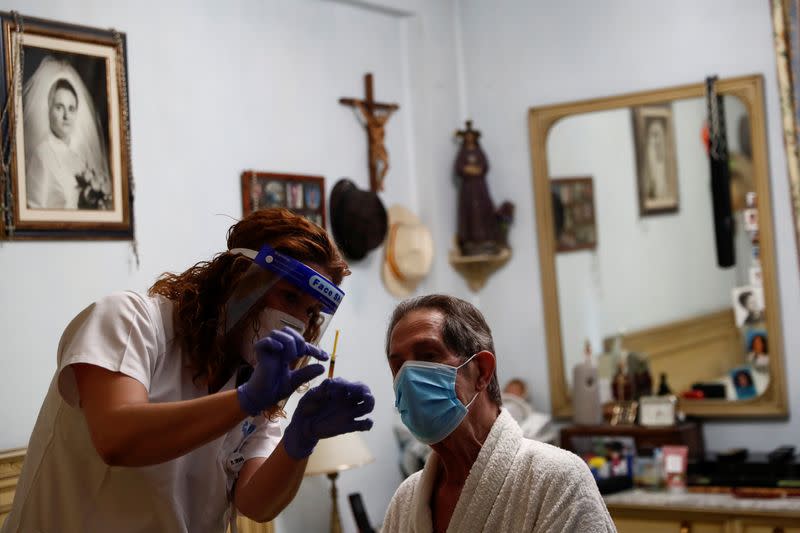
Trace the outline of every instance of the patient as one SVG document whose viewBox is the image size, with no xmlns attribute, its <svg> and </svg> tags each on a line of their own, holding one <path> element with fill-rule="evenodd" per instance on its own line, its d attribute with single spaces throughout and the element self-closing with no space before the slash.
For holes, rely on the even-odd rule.
<svg viewBox="0 0 800 533">
<path fill-rule="evenodd" d="M 588 467 L 575 455 L 547 444 L 527 439 L 509 412 L 501 409 L 501 395 L 495 371 L 496 362 L 490 329 L 479 311 L 467 302 L 446 295 L 431 295 L 404 301 L 394 310 L 387 333 L 387 355 L 394 382 L 396 404 L 403 422 L 417 439 L 431 447 L 433 452 L 422 470 L 408 477 L 397 490 L 389 506 L 383 525 L 385 532 L 434 531 L 479 531 L 550 532 L 577 531 L 588 533 L 616 531 Z"/>
</svg>

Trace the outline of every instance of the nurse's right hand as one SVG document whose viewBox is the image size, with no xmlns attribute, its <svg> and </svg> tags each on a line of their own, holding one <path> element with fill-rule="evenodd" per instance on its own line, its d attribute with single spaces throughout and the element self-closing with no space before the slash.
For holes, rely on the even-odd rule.
<svg viewBox="0 0 800 533">
<path fill-rule="evenodd" d="M 310 356 L 321 361 L 328 360 L 328 354 L 312 344 L 306 342 L 298 332 L 285 326 L 282 330 L 275 330 L 255 344 L 257 363 L 249 380 L 237 388 L 238 401 L 242 409 L 253 417 L 285 399 L 301 385 L 324 373 L 324 367 L 319 364 L 312 364 L 296 370 L 291 369 L 301 357 Z"/>
</svg>

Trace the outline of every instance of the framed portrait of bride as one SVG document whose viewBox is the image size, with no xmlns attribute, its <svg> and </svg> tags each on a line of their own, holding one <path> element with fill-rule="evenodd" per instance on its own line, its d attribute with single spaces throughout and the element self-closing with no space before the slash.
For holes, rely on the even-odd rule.
<svg viewBox="0 0 800 533">
<path fill-rule="evenodd" d="M 637 184 L 641 216 L 677 212 L 679 207 L 679 197 L 672 109 L 670 104 L 632 107 L 634 150 L 636 156 Z"/>
<path fill-rule="evenodd" d="M 28 17 L 15 12 L 2 13 L 2 82 L 0 86 L 0 100 L 3 104 L 2 127 L 2 164 L 0 168 L 0 231 L 5 239 L 129 239 L 133 237 L 132 189 L 127 81 L 126 38 L 121 32 Z"/>
</svg>

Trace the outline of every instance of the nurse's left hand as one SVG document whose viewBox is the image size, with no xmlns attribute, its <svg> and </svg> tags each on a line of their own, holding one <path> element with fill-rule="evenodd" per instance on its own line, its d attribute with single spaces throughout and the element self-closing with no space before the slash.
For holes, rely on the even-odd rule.
<svg viewBox="0 0 800 533">
<path fill-rule="evenodd" d="M 253 417 L 284 399 L 300 386 L 325 372 L 321 364 L 312 364 L 293 371 L 294 365 L 303 357 L 309 356 L 321 361 L 328 360 L 328 354 L 314 345 L 306 342 L 298 332 L 286 326 L 281 330 L 275 330 L 255 344 L 257 363 L 249 380 L 236 389 L 241 408 Z"/>
<path fill-rule="evenodd" d="M 370 418 L 360 419 L 374 409 L 374 398 L 368 386 L 362 383 L 348 381 L 338 377 L 333 379 L 327 379 L 318 386 L 311 389 L 300 399 L 291 420 L 284 433 L 283 443 L 288 455 L 298 460 L 308 457 L 320 439 L 356 431 L 367 431 L 374 425 Z"/>
</svg>

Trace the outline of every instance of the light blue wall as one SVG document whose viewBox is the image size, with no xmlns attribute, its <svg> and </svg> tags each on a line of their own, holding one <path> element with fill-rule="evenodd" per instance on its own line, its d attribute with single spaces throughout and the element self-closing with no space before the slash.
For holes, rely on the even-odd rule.
<svg viewBox="0 0 800 533">
<path fill-rule="evenodd" d="M 759 0 L 660 1 L 656 0 L 588 2 L 576 0 L 555 2 L 520 0 L 459 0 L 468 111 L 483 133 L 482 142 L 493 166 L 488 178 L 495 199 L 514 198 L 520 215 L 512 231 L 515 259 L 495 276 L 481 295 L 481 307 L 494 330 L 503 372 L 524 376 L 531 382 L 535 402 L 541 410 L 549 407 L 549 390 L 532 187 L 527 111 L 529 107 L 699 82 L 712 73 L 724 77 L 761 73 L 765 79 L 767 132 L 783 328 L 786 376 L 790 409 L 796 415 L 800 409 L 800 357 L 800 330 L 794 325 L 800 316 L 800 281 L 789 200 L 785 154 L 783 146 L 769 4 Z M 800 425 L 791 420 L 705 423 L 705 433 L 708 449 L 725 449 L 734 445 L 766 450 L 782 443 L 800 443 Z"/>
<path fill-rule="evenodd" d="M 347 175 L 366 187 L 364 135 L 351 112 L 337 103 L 338 97 L 361 94 L 363 73 L 374 72 L 378 97 L 402 105 L 388 127 L 387 144 L 393 162 L 383 203 L 402 203 L 418 212 L 432 230 L 436 244 L 434 267 L 419 292 L 449 292 L 476 302 L 486 314 L 496 336 L 501 381 L 518 374 L 530 380 L 534 400 L 541 410 L 550 406 L 535 235 L 526 115 L 530 106 L 700 81 L 710 72 L 725 76 L 762 72 L 766 79 L 768 131 L 790 402 L 794 412 L 800 409 L 800 363 L 791 356 L 800 346 L 800 331 L 791 327 L 800 314 L 797 253 L 792 235 L 768 8 L 762 1 L 584 1 L 384 0 L 259 0 L 162 2 L 9 0 L 5 7 L 28 15 L 126 31 L 128 40 L 137 231 L 142 264 L 136 269 L 127 242 L 3 243 L 0 247 L 0 303 L 0 428 L 0 449 L 25 445 L 54 367 L 56 342 L 67 321 L 87 303 L 108 292 L 128 288 L 144 290 L 161 271 L 179 270 L 222 249 L 230 217 L 240 217 L 239 173 L 246 168 L 325 175 L 329 189 L 338 177 Z M 376 395 L 375 429 L 364 436 L 377 462 L 340 476 L 340 505 L 346 531 L 355 531 L 344 496 L 361 491 L 373 522 L 378 523 L 399 480 L 391 425 L 393 417 L 391 381 L 383 359 L 384 326 L 395 301 L 381 287 L 379 251 L 353 267 L 353 276 L 344 284 L 349 295 L 333 326 L 343 329 L 337 374 L 368 382 Z M 455 229 L 455 197 L 450 173 L 456 149 L 451 136 L 467 117 L 474 119 L 491 162 L 490 185 L 495 200 L 509 198 L 517 203 L 517 220 L 511 232 L 514 258 L 475 296 L 446 262 Z M 765 433 L 776 443 L 800 441 L 800 430 L 785 421 L 709 424 L 706 433 L 710 449 L 743 444 L 762 448 Z M 308 478 L 295 501 L 277 521 L 281 531 L 318 531 L 327 528 L 328 486 L 326 478 Z"/>
<path fill-rule="evenodd" d="M 376 98 L 401 104 L 387 127 L 386 141 L 392 162 L 382 199 L 387 206 L 398 202 L 416 211 L 431 228 L 438 244 L 449 243 L 455 221 L 449 172 L 454 149 L 449 137 L 458 125 L 452 7 L 450 2 L 436 2 L 407 15 L 389 2 L 335 2 L 314 0 L 154 1 L 108 1 L 9 0 L 3 9 L 16 9 L 25 15 L 125 31 L 128 41 L 133 167 L 136 184 L 135 218 L 142 267 L 134 267 L 128 242 L 17 242 L 0 244 L 0 303 L 0 428 L 0 449 L 25 446 L 55 366 L 55 351 L 62 329 L 77 312 L 104 293 L 125 289 L 145 290 L 163 271 L 179 271 L 224 249 L 226 230 L 241 213 L 239 174 L 245 169 L 325 175 L 328 192 L 339 177 L 347 176 L 367 188 L 366 135 L 350 108 L 338 104 L 339 97 L 363 95 L 363 74 L 374 73 Z M 352 267 L 353 275 L 344 282 L 347 297 L 331 327 L 342 329 L 336 374 L 368 383 L 376 396 L 375 427 L 363 436 L 377 461 L 340 476 L 341 511 L 346 531 L 355 531 L 345 496 L 361 491 L 373 522 L 379 522 L 400 479 L 395 441 L 391 431 L 394 411 L 391 379 L 383 349 L 385 324 L 397 301 L 384 290 L 380 277 L 382 248 Z M 327 529 L 329 502 L 327 478 L 307 478 L 297 501 L 277 519 L 281 531 L 319 531 Z M 446 265 L 447 245 L 437 248 L 434 269 L 419 291 L 437 290 L 466 295 L 465 285 Z"/>
</svg>

